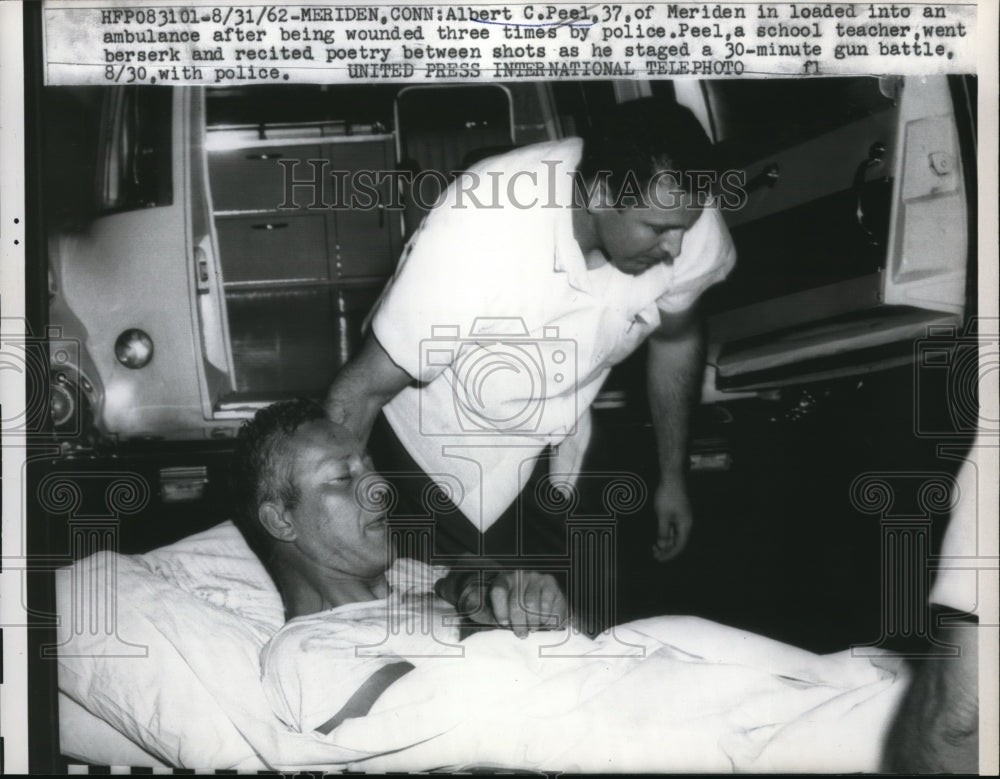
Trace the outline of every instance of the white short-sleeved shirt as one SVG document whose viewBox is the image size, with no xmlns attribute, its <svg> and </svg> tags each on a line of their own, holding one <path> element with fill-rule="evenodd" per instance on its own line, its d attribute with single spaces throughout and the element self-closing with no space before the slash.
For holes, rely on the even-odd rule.
<svg viewBox="0 0 1000 779">
<path fill-rule="evenodd" d="M 624 359 L 660 324 L 660 311 L 679 312 L 690 308 L 705 289 L 727 276 L 735 261 L 735 251 L 718 209 L 707 207 L 685 235 L 682 250 L 672 265 L 661 264 L 634 278 L 606 263 L 590 271 L 572 231 L 573 175 L 582 151 L 582 141 L 575 138 L 529 146 L 479 163 L 451 187 L 408 244 L 395 275 L 384 292 L 370 323 L 377 339 L 395 363 L 421 383 L 400 392 L 383 410 L 395 433 L 421 468 L 444 488 L 469 520 L 484 532 L 516 498 L 539 452 L 547 445 L 560 445 L 553 470 L 572 473 L 578 465 L 589 436 L 589 408 L 612 366 Z"/>
</svg>

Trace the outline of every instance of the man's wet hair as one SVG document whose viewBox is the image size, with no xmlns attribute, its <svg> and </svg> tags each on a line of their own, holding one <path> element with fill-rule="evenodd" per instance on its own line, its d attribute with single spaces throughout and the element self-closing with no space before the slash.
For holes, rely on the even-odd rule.
<svg viewBox="0 0 1000 779">
<path fill-rule="evenodd" d="M 713 146 L 701 124 L 691 110 L 668 99 L 649 97 L 622 103 L 594 119 L 590 130 L 584 134 L 584 147 L 578 171 L 587 182 L 592 182 L 595 176 L 607 177 L 613 203 L 616 194 L 637 183 L 644 191 L 654 176 L 661 171 L 677 171 L 680 175 L 677 184 L 691 194 L 694 180 L 690 173 L 715 170 Z"/>
<path fill-rule="evenodd" d="M 324 409 L 315 401 L 302 399 L 277 402 L 261 409 L 239 429 L 232 469 L 232 484 L 236 510 L 233 519 L 252 549 L 270 570 L 272 554 L 274 547 L 273 540 L 260 523 L 258 515 L 258 507 L 266 501 L 279 502 L 289 509 L 296 507 L 300 496 L 298 488 L 291 477 L 290 442 L 296 431 L 306 422 L 327 418 Z"/>
</svg>

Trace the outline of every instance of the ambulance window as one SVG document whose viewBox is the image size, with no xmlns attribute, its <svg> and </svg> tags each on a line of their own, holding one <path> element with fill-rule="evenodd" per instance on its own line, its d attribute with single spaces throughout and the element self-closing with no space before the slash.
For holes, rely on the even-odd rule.
<svg viewBox="0 0 1000 779">
<path fill-rule="evenodd" d="M 702 81 L 711 116 L 721 163 L 736 165 L 745 164 L 868 116 L 893 107 L 892 81 L 865 77 L 860 78 L 778 79 L 743 79 Z"/>
<path fill-rule="evenodd" d="M 103 213 L 124 211 L 171 204 L 173 200 L 171 138 L 172 90 L 155 87 L 119 87 L 106 90 L 101 106 L 96 178 L 98 211 Z"/>
</svg>

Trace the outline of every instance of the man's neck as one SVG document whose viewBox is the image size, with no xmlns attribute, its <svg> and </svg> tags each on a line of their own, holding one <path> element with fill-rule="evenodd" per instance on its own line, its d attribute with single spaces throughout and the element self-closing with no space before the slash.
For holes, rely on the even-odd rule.
<svg viewBox="0 0 1000 779">
<path fill-rule="evenodd" d="M 593 270 L 607 264 L 607 259 L 604 253 L 599 247 L 599 242 L 594 223 L 593 215 L 583 208 L 575 207 L 572 212 L 572 220 L 574 237 L 584 258 L 585 265 L 588 270 Z"/>
<path fill-rule="evenodd" d="M 572 208 L 572 224 L 574 237 L 578 244 L 582 253 L 586 256 L 589 252 L 598 247 L 598 240 L 592 216 L 585 208 L 577 207 Z"/>
<path fill-rule="evenodd" d="M 276 567 L 276 580 L 285 608 L 286 620 L 327 610 L 352 603 L 376 600 L 388 596 L 388 585 L 384 573 L 370 579 L 361 579 L 338 575 L 303 567 L 299 564 L 280 564 Z"/>
</svg>

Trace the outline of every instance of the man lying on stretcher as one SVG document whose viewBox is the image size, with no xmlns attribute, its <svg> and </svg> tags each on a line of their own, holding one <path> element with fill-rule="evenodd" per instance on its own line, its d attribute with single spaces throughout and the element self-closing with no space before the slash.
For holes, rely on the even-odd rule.
<svg viewBox="0 0 1000 779">
<path fill-rule="evenodd" d="M 290 401 L 263 408 L 241 432 L 237 469 L 239 483 L 237 493 L 246 501 L 239 514 L 243 531 L 280 589 L 288 620 L 319 613 L 349 614 L 346 623 L 357 622 L 358 641 L 364 642 L 364 628 L 369 626 L 358 609 L 342 609 L 355 604 L 379 603 L 384 620 L 391 587 L 386 574 L 394 561 L 384 507 L 378 504 L 378 492 L 386 488 L 356 438 L 345 428 L 328 420 L 322 408 L 307 401 Z M 553 576 L 532 571 L 503 571 L 485 581 L 477 574 L 450 573 L 430 582 L 441 600 L 438 611 L 458 608 L 476 622 L 510 629 L 521 638 L 536 629 L 563 627 L 568 617 L 567 600 Z M 338 686 L 347 689 L 373 665 L 376 671 L 348 700 L 349 706 L 317 726 L 326 733 L 345 717 L 363 715 L 388 684 L 414 667 L 406 661 L 386 665 L 377 661 L 368 665 L 358 661 Z M 417 624 L 431 616 L 428 599 L 408 599 L 400 605 Z M 439 623 L 437 629 L 414 638 L 430 642 L 421 655 L 434 654 L 450 630 Z M 412 574 L 416 570 L 426 579 L 431 572 L 418 566 L 401 566 Z"/>
<path fill-rule="evenodd" d="M 263 650 L 261 660 L 264 689 L 276 715 L 294 730 L 346 741 L 381 755 L 351 767 L 370 771 L 419 770 L 471 765 L 550 770 L 682 771 L 781 770 L 865 771 L 879 769 L 883 742 L 903 691 L 905 674 L 888 657 L 872 661 L 845 653 L 823 657 L 755 635 L 689 617 L 665 617 L 629 623 L 592 640 L 568 628 L 567 600 L 552 576 L 529 571 L 506 571 L 489 580 L 393 557 L 385 515 L 372 495 L 383 487 L 356 439 L 310 402 L 292 401 L 262 409 L 240 433 L 237 473 L 241 528 L 281 591 L 288 621 Z M 504 628 L 460 639 L 458 613 L 468 613 L 478 622 Z"/>
</svg>

